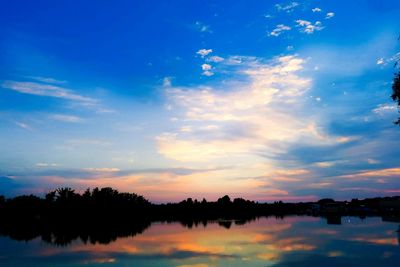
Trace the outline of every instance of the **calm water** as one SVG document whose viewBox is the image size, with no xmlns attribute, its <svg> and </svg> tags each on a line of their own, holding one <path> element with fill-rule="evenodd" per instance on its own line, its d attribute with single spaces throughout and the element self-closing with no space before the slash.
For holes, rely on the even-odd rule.
<svg viewBox="0 0 400 267">
<path fill-rule="evenodd" d="M 45 242 L 38 238 L 28 242 L 17 241 L 4 237 L 0 237 L 0 266 L 164 266 L 195 267 L 228 266 L 372 266 L 400 266 L 400 252 L 398 231 L 399 223 L 385 222 L 379 217 L 362 219 L 354 217 L 341 217 L 341 225 L 328 224 L 325 218 L 292 216 L 282 219 L 264 218 L 242 225 L 217 222 L 197 226 L 190 229 L 178 223 L 167 224 L 155 223 L 141 234 L 131 237 L 120 238 L 106 245 L 98 244 L 84 244 L 80 239 L 67 246 L 55 246 Z"/>
</svg>

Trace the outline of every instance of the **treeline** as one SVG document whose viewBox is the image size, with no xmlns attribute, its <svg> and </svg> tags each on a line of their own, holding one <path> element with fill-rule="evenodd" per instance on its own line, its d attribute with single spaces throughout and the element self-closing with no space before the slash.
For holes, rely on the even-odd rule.
<svg viewBox="0 0 400 267">
<path fill-rule="evenodd" d="M 206 225 L 210 221 L 216 221 L 223 227 L 229 228 L 233 222 L 237 224 L 243 224 L 263 216 L 271 216 L 282 217 L 288 215 L 304 215 L 323 216 L 331 214 L 340 215 L 395 215 L 400 214 L 400 197 L 384 198 L 375 198 L 362 200 L 354 199 L 349 202 L 345 201 L 339 202 L 332 199 L 322 199 L 317 202 L 297 203 L 284 203 L 280 201 L 271 203 L 260 203 L 240 198 L 230 199 L 229 196 L 224 196 L 215 201 L 210 202 L 205 199 L 199 200 L 189 198 L 178 203 L 154 204 L 142 196 L 132 193 L 122 193 L 109 187 L 89 189 L 80 194 L 70 188 L 62 188 L 49 192 L 43 197 L 31 195 L 18 196 L 13 198 L 0 197 L 0 234 L 19 240 L 30 240 L 39 236 L 45 241 L 57 245 L 66 245 L 78 238 L 84 242 L 99 243 L 108 243 L 122 236 L 131 236 L 141 233 L 155 221 L 166 222 L 173 222 L 178 221 L 183 225 L 190 228 L 199 225 Z"/>
<path fill-rule="evenodd" d="M 281 201 L 270 203 L 261 203 L 240 198 L 231 199 L 227 194 L 215 201 L 200 200 L 189 198 L 178 203 L 154 204 L 142 196 L 132 193 L 123 193 L 110 187 L 89 189 L 82 193 L 78 193 L 72 188 L 62 188 L 49 192 L 43 197 L 32 195 L 25 195 L 7 199 L 0 195 L 0 215 L 7 220 L 39 220 L 44 221 L 73 220 L 79 223 L 86 220 L 100 220 L 104 222 L 125 219 L 133 220 L 168 221 L 202 220 L 223 219 L 253 219 L 260 216 L 269 215 L 307 214 L 318 212 L 335 211 L 348 214 L 364 211 L 364 212 L 377 213 L 391 211 L 400 211 L 400 197 L 371 198 L 362 200 L 354 199 L 350 201 L 337 201 L 327 198 L 315 202 L 285 203 Z"/>
<path fill-rule="evenodd" d="M 0 210 L 1 214 L 10 216 L 8 218 L 17 218 L 22 220 L 35 218 L 42 220 L 63 220 L 73 218 L 79 215 L 80 220 L 87 219 L 100 219 L 105 220 L 123 218 L 144 219 L 166 221 L 174 221 L 187 218 L 196 219 L 212 219 L 225 218 L 229 219 L 251 217 L 270 214 L 279 214 L 304 213 L 308 207 L 307 203 L 289 203 L 277 202 L 269 204 L 265 203 L 260 203 L 240 198 L 236 198 L 232 200 L 227 195 L 214 202 L 210 202 L 205 199 L 200 200 L 189 198 L 178 203 L 158 204 L 153 204 L 142 196 L 132 193 L 122 193 L 109 187 L 101 188 L 87 189 L 84 193 L 80 194 L 73 189 L 69 188 L 60 188 L 46 194 L 43 198 L 33 195 L 25 195 L 7 199 L 0 197 Z"/>
</svg>

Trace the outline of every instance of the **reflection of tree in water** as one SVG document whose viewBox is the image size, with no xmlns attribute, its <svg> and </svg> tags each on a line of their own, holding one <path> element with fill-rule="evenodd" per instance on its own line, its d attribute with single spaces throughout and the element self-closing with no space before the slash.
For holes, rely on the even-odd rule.
<svg viewBox="0 0 400 267">
<path fill-rule="evenodd" d="M 134 236 L 142 233 L 151 225 L 151 221 L 128 221 L 125 223 L 115 223 L 110 221 L 102 222 L 88 221 L 84 223 L 78 223 L 66 220 L 67 221 L 49 225 L 38 225 L 31 227 L 24 227 L 28 224 L 21 224 L 8 225 L 0 224 L 0 235 L 7 236 L 15 240 L 24 241 L 28 241 L 39 237 L 47 243 L 59 246 L 65 246 L 70 244 L 75 240 L 80 240 L 84 243 L 99 244 L 108 244 L 122 237 Z"/>
</svg>

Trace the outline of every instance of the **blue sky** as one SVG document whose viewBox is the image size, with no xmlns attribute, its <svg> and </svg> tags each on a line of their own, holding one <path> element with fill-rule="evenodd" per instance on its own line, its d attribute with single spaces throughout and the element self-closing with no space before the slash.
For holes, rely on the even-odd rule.
<svg viewBox="0 0 400 267">
<path fill-rule="evenodd" d="M 0 193 L 7 195 L 26 193 L 42 194 L 58 186 L 69 186 L 82 190 L 88 187 L 109 186 L 142 194 L 154 201 L 174 201 L 189 197 L 214 199 L 224 194 L 263 201 L 280 200 L 292 201 L 334 197 L 339 199 L 400 194 L 400 173 L 398 145 L 399 128 L 392 124 L 398 113 L 390 98 L 394 59 L 400 50 L 397 38 L 400 31 L 399 1 L 311 1 L 87 1 L 76 3 L 69 1 L 14 1 L 5 3 L 0 13 L 0 166 Z"/>
</svg>

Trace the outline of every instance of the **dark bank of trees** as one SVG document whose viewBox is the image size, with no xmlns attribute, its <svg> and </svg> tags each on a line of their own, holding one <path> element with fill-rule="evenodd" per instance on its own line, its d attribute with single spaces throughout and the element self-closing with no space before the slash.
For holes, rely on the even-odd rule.
<svg viewBox="0 0 400 267">
<path fill-rule="evenodd" d="M 0 195 L 0 235 L 5 235 L 17 240 L 29 240 L 38 237 L 47 242 L 57 245 L 66 245 L 76 239 L 80 239 L 84 242 L 97 243 L 108 243 L 120 237 L 131 236 L 141 233 L 150 226 L 152 222 L 173 222 L 177 221 L 189 228 L 200 225 L 206 225 L 211 221 L 217 222 L 222 227 L 229 228 L 233 224 L 243 224 L 263 216 L 271 216 L 282 217 L 288 215 L 311 215 L 316 216 L 333 214 L 338 215 L 400 215 L 400 197 L 386 198 L 378 198 L 338 202 L 332 199 L 323 199 L 317 202 L 299 203 L 284 203 L 280 201 L 272 203 L 260 203 L 240 198 L 231 199 L 227 196 L 223 196 L 216 201 L 210 202 L 204 199 L 198 200 L 189 198 L 178 203 L 158 204 L 153 204 L 143 197 L 133 193 L 122 193 L 110 187 L 89 189 L 80 194 L 70 188 L 61 188 L 48 193 L 43 198 L 32 195 L 19 196 L 7 199 Z"/>
</svg>

